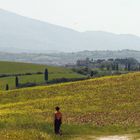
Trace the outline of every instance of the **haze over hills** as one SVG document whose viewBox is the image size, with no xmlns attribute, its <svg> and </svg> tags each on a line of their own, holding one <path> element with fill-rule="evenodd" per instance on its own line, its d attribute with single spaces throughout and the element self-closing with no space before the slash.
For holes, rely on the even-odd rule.
<svg viewBox="0 0 140 140">
<path fill-rule="evenodd" d="M 54 65 L 61 65 L 63 66 L 67 64 L 75 64 L 78 59 L 86 59 L 87 57 L 94 60 L 100 59 L 119 58 L 134 58 L 138 60 L 140 63 L 140 51 L 128 50 L 124 50 L 120 51 L 85 51 L 70 53 L 62 52 L 64 53 L 8 53 L 0 52 L 0 60 L 7 61 L 12 61 L 25 62 L 41 64 Z"/>
<path fill-rule="evenodd" d="M 24 17 L 7 11 L 1 9 L 0 12 L 0 50 L 6 52 L 12 52 L 16 53 L 18 52 L 39 53 L 47 53 L 51 51 L 67 52 L 71 52 L 87 50 L 114 50 L 131 49 L 140 50 L 140 37 L 133 35 L 119 35 L 111 33 L 99 31 L 78 32 L 71 29 L 51 24 L 37 20 Z"/>
</svg>

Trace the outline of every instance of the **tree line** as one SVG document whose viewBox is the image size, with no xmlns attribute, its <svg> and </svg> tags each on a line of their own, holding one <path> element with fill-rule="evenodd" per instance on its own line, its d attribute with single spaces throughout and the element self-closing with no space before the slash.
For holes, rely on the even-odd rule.
<svg viewBox="0 0 140 140">
<path fill-rule="evenodd" d="M 17 76 L 15 76 L 15 87 L 17 88 L 22 87 L 22 84 L 20 84 L 19 79 L 19 77 Z M 49 73 L 47 68 L 46 67 L 44 74 L 44 80 L 47 82 L 49 78 Z M 10 85 L 6 84 L 5 90 L 9 90 L 9 86 Z M 27 86 L 27 85 L 26 84 L 26 86 Z M 28 86 L 29 86 L 29 85 L 28 84 Z"/>
</svg>

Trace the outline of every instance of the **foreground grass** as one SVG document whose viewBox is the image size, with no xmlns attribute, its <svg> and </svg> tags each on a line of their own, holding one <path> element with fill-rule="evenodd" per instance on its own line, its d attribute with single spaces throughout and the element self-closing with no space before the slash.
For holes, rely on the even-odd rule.
<svg viewBox="0 0 140 140">
<path fill-rule="evenodd" d="M 140 82 L 140 73 L 134 73 L 118 76 L 113 76 L 100 78 L 77 82 L 61 84 L 54 85 L 46 87 L 38 87 L 26 89 L 15 90 L 7 92 L 0 92 L 0 139 L 39 139 L 67 139 L 82 138 L 89 135 L 98 136 L 106 135 L 125 134 L 130 134 L 135 136 L 135 140 L 139 138 L 140 128 L 140 90 L 139 86 Z M 58 105 L 62 108 L 63 116 L 63 125 L 62 130 L 65 136 L 56 138 L 53 134 L 53 115 L 54 107 Z"/>
</svg>

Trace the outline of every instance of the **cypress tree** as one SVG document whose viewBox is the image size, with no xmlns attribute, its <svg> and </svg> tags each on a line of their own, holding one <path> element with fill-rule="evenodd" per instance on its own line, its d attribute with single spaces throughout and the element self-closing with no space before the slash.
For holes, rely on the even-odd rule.
<svg viewBox="0 0 140 140">
<path fill-rule="evenodd" d="M 48 79 L 48 69 L 46 67 L 44 75 L 45 76 L 45 80 L 47 83 Z"/>
<path fill-rule="evenodd" d="M 132 70 L 131 69 L 131 65 L 132 64 L 128 63 L 128 71 Z"/>
<path fill-rule="evenodd" d="M 15 83 L 16 89 L 19 85 L 19 80 L 17 76 L 16 77 L 15 79 Z"/>
<path fill-rule="evenodd" d="M 6 90 L 9 90 L 9 86 L 10 85 L 6 84 Z"/>
<path fill-rule="evenodd" d="M 90 76 L 93 77 L 94 73 L 95 72 L 91 71 Z"/>
</svg>

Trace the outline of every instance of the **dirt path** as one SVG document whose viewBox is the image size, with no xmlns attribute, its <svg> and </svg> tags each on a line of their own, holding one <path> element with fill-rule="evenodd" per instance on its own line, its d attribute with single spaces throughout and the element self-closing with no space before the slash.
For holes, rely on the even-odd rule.
<svg viewBox="0 0 140 140">
<path fill-rule="evenodd" d="M 125 135 L 123 136 L 116 135 L 114 136 L 108 136 L 102 137 L 88 136 L 78 137 L 73 140 L 132 140 L 132 136 Z"/>
<path fill-rule="evenodd" d="M 130 140 L 132 139 L 128 136 L 109 136 L 107 137 L 102 137 L 96 139 L 98 140 Z"/>
</svg>

